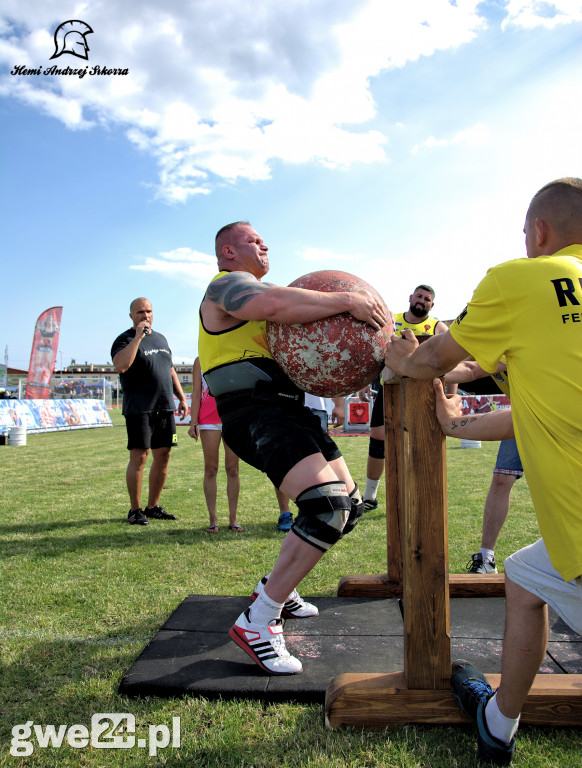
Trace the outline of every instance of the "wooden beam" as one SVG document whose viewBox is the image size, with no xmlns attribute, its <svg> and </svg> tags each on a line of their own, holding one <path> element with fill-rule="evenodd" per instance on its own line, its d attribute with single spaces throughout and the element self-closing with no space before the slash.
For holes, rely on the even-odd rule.
<svg viewBox="0 0 582 768">
<path fill-rule="evenodd" d="M 325 710 L 326 726 L 333 730 L 342 727 L 381 729 L 407 723 L 456 724 L 471 722 L 458 706 L 450 690 L 409 689 L 404 671 L 387 674 L 342 674 L 332 679 L 326 693 Z M 543 674 L 536 677 L 522 711 L 520 724 L 582 727 L 582 675 L 565 675 Z M 499 685 L 500 675 L 492 674 L 486 677 L 494 690 Z"/>
<path fill-rule="evenodd" d="M 346 575 L 340 580 L 337 590 L 337 595 L 341 597 L 386 598 L 401 598 L 403 593 L 402 584 L 393 582 L 387 573 L 381 574 L 368 574 Z M 449 598 L 476 597 L 505 597 L 505 581 L 504 574 L 449 574 Z"/>
<path fill-rule="evenodd" d="M 418 380 L 403 378 L 401 383 L 402 457 L 403 481 L 403 589 L 404 613 L 404 669 L 409 689 L 448 689 L 451 668 L 448 570 L 448 529 L 445 437 L 436 418 L 434 389 L 431 380 Z"/>
</svg>

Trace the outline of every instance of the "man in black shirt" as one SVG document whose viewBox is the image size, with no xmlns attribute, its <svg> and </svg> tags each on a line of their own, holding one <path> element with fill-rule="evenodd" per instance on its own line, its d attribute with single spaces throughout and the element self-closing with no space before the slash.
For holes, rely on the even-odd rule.
<svg viewBox="0 0 582 768">
<path fill-rule="evenodd" d="M 153 312 L 151 303 L 146 298 L 137 298 L 130 305 L 130 316 L 134 326 L 119 335 L 112 345 L 111 354 L 113 365 L 119 373 L 123 392 L 123 414 L 126 420 L 130 457 L 126 477 L 130 501 L 129 524 L 148 525 L 148 517 L 158 519 L 177 519 L 159 506 L 160 496 L 166 481 L 171 448 L 176 442 L 176 432 L 174 416 L 174 393 L 179 401 L 178 411 L 183 419 L 187 413 L 187 402 L 172 363 L 171 352 L 164 336 L 152 330 Z M 150 447 L 152 451 L 153 460 L 149 476 L 149 489 L 148 504 L 145 511 L 141 508 L 141 493 L 143 473 Z"/>
</svg>

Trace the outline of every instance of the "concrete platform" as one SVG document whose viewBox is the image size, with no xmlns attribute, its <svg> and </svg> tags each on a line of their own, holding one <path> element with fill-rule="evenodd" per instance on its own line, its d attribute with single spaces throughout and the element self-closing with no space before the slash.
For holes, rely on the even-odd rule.
<svg viewBox="0 0 582 768">
<path fill-rule="evenodd" d="M 305 703 L 323 703 L 330 679 L 344 672 L 379 673 L 396 672 L 403 669 L 403 625 L 400 601 L 392 599 L 356 598 L 306 598 L 318 605 L 320 616 L 304 620 L 289 620 L 284 624 L 287 649 L 302 661 L 304 669 L 301 674 L 289 676 L 268 676 L 228 637 L 228 630 L 241 612 L 250 605 L 249 597 L 189 595 L 176 609 L 152 639 L 122 679 L 118 692 L 125 695 L 170 697 L 187 695 L 209 698 L 251 698 L 269 702 L 295 701 Z M 505 611 L 503 598 L 460 598 L 450 600 L 451 658 L 467 658 L 485 673 L 499 673 Z M 571 630 L 550 611 L 550 635 L 547 654 L 540 673 L 582 674 L 582 637 Z"/>
</svg>

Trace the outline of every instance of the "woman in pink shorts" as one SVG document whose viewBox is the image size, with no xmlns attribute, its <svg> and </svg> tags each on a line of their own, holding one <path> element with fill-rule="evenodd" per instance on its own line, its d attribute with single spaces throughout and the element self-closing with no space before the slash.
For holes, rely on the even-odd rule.
<svg viewBox="0 0 582 768">
<path fill-rule="evenodd" d="M 215 400 L 210 394 L 201 372 L 198 356 L 193 364 L 193 386 L 191 412 L 191 424 L 188 434 L 196 440 L 200 435 L 204 458 L 204 477 L 203 488 L 209 515 L 210 524 L 206 530 L 210 534 L 218 533 L 218 527 L 216 507 L 217 497 L 217 477 L 219 462 L 219 448 L 222 437 L 222 425 L 216 407 Z M 237 522 L 236 517 L 240 485 L 239 476 L 239 459 L 222 440 L 225 453 L 225 469 L 227 477 L 227 495 L 229 510 L 229 529 L 241 533 L 243 529 Z"/>
</svg>

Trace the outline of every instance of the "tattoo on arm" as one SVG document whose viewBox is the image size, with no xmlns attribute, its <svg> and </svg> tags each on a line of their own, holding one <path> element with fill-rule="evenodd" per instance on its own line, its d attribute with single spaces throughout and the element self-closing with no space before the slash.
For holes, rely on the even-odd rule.
<svg viewBox="0 0 582 768">
<path fill-rule="evenodd" d="M 223 306 L 227 313 L 233 312 L 239 310 L 251 299 L 270 288 L 270 284 L 262 284 L 250 276 L 243 273 L 238 273 L 234 272 L 211 283 L 206 292 L 206 299 L 216 304 Z"/>
<path fill-rule="evenodd" d="M 471 423 L 477 420 L 475 416 L 469 418 L 468 417 L 460 420 L 461 421 L 452 420 L 451 425 L 451 430 L 453 431 L 459 427 L 463 427 L 470 423 Z"/>
</svg>

